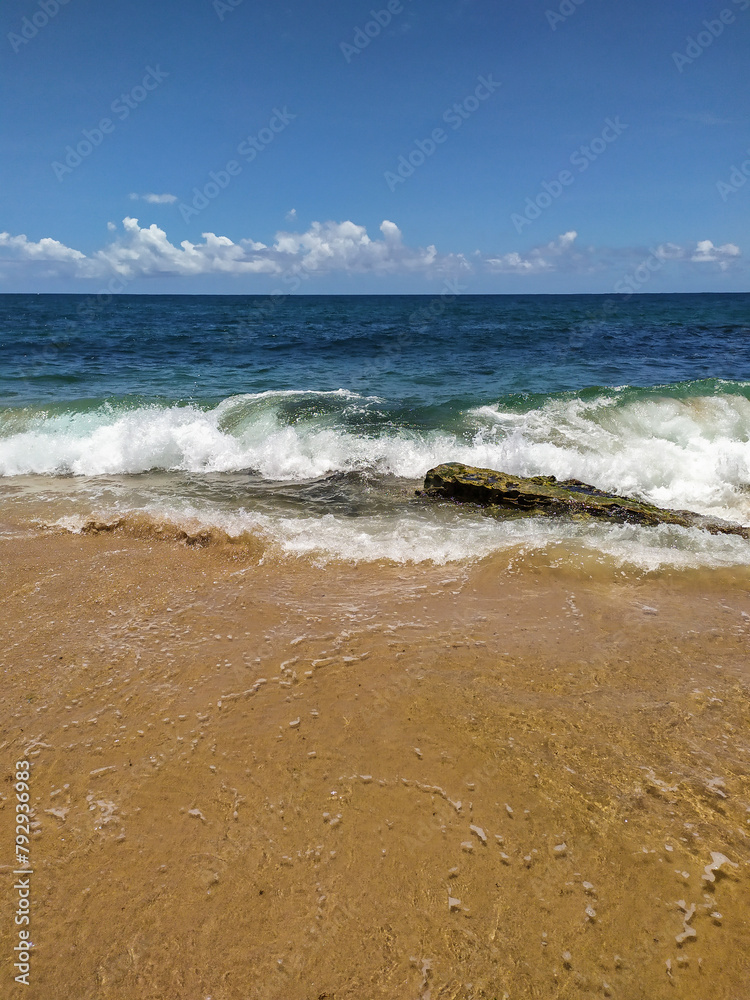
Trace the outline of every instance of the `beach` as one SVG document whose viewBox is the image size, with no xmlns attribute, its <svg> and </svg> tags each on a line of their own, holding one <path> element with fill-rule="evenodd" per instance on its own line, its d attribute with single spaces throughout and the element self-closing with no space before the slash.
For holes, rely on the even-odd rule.
<svg viewBox="0 0 750 1000">
<path fill-rule="evenodd" d="M 748 751 L 750 595 L 746 568 L 646 572 L 504 552 L 449 565 L 295 559 L 261 543 L 178 532 L 137 520 L 72 532 L 7 522 L 0 540 L 4 760 L 30 762 L 31 997 L 313 1000 L 355 998 L 696 997 L 735 1000 L 750 971 L 747 953 L 749 796 Z M 6 783 L 0 810 L 5 878 L 12 870 L 12 789 Z M 13 929 L 7 919 L 0 928 L 3 954 L 11 954 Z"/>
<path fill-rule="evenodd" d="M 747 105 L 750 0 L 727 0 L 723 10 L 696 3 L 486 3 L 458 0 L 258 4 L 235 0 L 100 3 L 30 0 L 7 7 L 0 257 L 0 1000 L 750 1000 L 750 157 Z"/>
<path fill-rule="evenodd" d="M 16 907 L 0 927 L 10 987 L 46 1000 L 506 1000 L 596 997 L 738 1000 L 748 974 L 750 548 L 741 535 L 713 534 L 691 522 L 652 524 L 488 509 L 422 493 L 427 471 L 449 461 L 496 470 L 513 477 L 552 476 L 666 509 L 750 525 L 750 398 L 746 295 L 640 296 L 613 304 L 602 296 L 461 296 L 450 302 L 415 296 L 305 296 L 274 303 L 252 296 L 121 296 L 94 310 L 82 296 L 3 296 L 0 380 L 0 654 L 3 682 L 0 734 L 6 776 L 0 803 L 0 862 Z"/>
</svg>

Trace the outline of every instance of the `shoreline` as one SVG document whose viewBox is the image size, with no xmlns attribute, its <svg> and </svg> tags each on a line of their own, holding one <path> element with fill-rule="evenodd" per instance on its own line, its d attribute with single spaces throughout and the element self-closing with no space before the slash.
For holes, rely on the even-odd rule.
<svg viewBox="0 0 750 1000">
<path fill-rule="evenodd" d="M 750 586 L 750 547 L 747 540 L 734 532 L 716 534 L 705 528 L 665 524 L 650 526 L 562 515 L 540 516 L 499 516 L 480 506 L 433 499 L 401 515 L 344 515 L 312 509 L 305 515 L 294 512 L 196 510 L 103 507 L 93 502 L 77 507 L 48 496 L 29 501 L 23 488 L 13 497 L 8 490 L 0 500 L 0 539 L 98 535 L 155 542 L 172 542 L 224 552 L 228 556 L 292 566 L 358 565 L 365 567 L 453 567 L 487 565 L 499 573 L 521 570 L 566 575 L 599 582 L 642 579 L 695 581 L 698 586 Z"/>
<path fill-rule="evenodd" d="M 309 559 L 262 560 L 262 551 L 101 532 L 0 537 L 4 755 L 11 764 L 28 752 L 34 821 L 31 994 L 85 997 L 344 998 L 599 995 L 657 998 L 701 990 L 731 1000 L 750 972 L 743 944 L 750 908 L 746 886 L 750 832 L 750 681 L 747 668 L 750 607 L 746 573 L 714 570 L 632 576 L 487 559 L 471 565 L 315 564 Z M 2 809 L 4 875 L 11 859 L 10 801 Z M 730 858 L 710 882 L 705 873 L 715 852 Z M 10 954 L 12 923 L 0 927 L 0 942 Z"/>
</svg>

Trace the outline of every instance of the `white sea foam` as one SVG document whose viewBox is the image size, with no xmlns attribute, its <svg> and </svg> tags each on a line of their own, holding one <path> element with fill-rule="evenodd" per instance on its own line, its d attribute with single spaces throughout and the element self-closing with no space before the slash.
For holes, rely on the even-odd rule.
<svg viewBox="0 0 750 1000">
<path fill-rule="evenodd" d="M 537 409 L 520 414 L 485 406 L 472 412 L 491 428 L 494 421 L 502 436 L 490 436 L 495 466 L 520 475 L 554 474 L 559 479 L 574 478 L 620 494 L 640 496 L 662 507 L 689 509 L 747 523 L 750 516 L 750 399 L 733 394 L 683 398 L 653 395 L 622 402 L 614 391 L 588 401 L 577 398 L 551 401 Z"/>
<path fill-rule="evenodd" d="M 710 566 L 715 568 L 747 565 L 749 553 L 747 541 L 736 536 L 712 536 L 697 529 L 666 528 L 640 529 L 631 526 L 603 525 L 592 528 L 539 519 L 496 521 L 490 518 L 458 524 L 436 524 L 407 518 L 391 524 L 383 523 L 357 524 L 328 515 L 322 519 L 276 523 L 275 533 L 283 550 L 294 555 L 312 554 L 318 557 L 358 561 L 390 560 L 401 563 L 433 562 L 439 564 L 481 559 L 489 555 L 505 553 L 514 560 L 530 553 L 547 552 L 552 561 L 568 564 L 577 559 L 595 558 L 600 561 L 649 572 L 667 568 L 683 569 Z"/>
<path fill-rule="evenodd" d="M 397 511 L 349 515 L 275 506 L 271 494 L 254 504 L 237 493 L 226 503 L 186 495 L 178 506 L 169 478 L 140 477 L 127 486 L 127 475 L 163 469 L 189 475 L 253 470 L 269 481 L 301 482 L 339 472 L 373 472 L 413 481 L 440 462 L 458 461 L 524 475 L 553 474 L 560 479 L 577 478 L 598 487 L 645 498 L 664 507 L 685 508 L 750 524 L 750 401 L 738 392 L 688 397 L 606 389 L 595 398 L 557 397 L 524 412 L 499 406 L 483 406 L 453 417 L 450 427 L 419 431 L 390 421 L 381 401 L 341 390 L 333 393 L 273 392 L 232 397 L 211 408 L 180 406 L 101 407 L 87 412 L 18 415 L 0 427 L 0 476 L 42 475 L 87 477 L 79 480 L 57 480 L 74 508 L 97 512 L 111 506 L 119 513 L 146 508 L 153 516 L 216 526 L 235 536 L 248 531 L 263 534 L 287 554 L 342 559 L 451 562 L 499 552 L 553 550 L 555 546 L 647 570 L 666 567 L 747 565 L 749 544 L 745 539 L 665 526 L 658 528 L 581 524 L 552 520 L 498 520 L 432 506 L 420 511 L 403 504 L 414 484 L 405 482 Z"/>
<path fill-rule="evenodd" d="M 370 562 L 385 560 L 403 564 L 429 562 L 441 565 L 479 560 L 489 556 L 507 556 L 510 565 L 516 565 L 528 556 L 536 553 L 553 565 L 591 567 L 592 563 L 650 572 L 666 569 L 715 568 L 748 566 L 749 542 L 735 535 L 713 535 L 697 529 L 666 525 L 650 528 L 627 525 L 579 523 L 555 519 L 538 518 L 501 520 L 475 513 L 442 509 L 436 518 L 426 514 L 374 515 L 351 519 L 329 514 L 319 517 L 270 514 L 244 510 L 229 512 L 215 506 L 210 509 L 185 503 L 178 507 L 165 502 L 139 509 L 157 521 L 197 531 L 202 528 L 218 528 L 232 538 L 255 534 L 283 555 L 310 558 L 322 563 L 332 560 Z M 56 524 L 74 532 L 80 530 L 92 514 L 81 514 L 59 518 Z M 97 516 L 107 522 L 129 512 L 123 505 L 97 510 Z"/>
<path fill-rule="evenodd" d="M 450 447 L 451 438 L 438 432 L 429 438 L 405 431 L 398 435 L 364 436 L 337 424 L 328 413 L 308 415 L 295 422 L 284 421 L 279 404 L 303 393 L 265 393 L 254 396 L 234 397 L 207 411 L 192 405 L 165 408 L 153 405 L 131 410 L 119 410 L 106 406 L 92 412 L 30 417 L 24 428 L 0 437 L 0 476 L 42 474 L 90 476 L 139 473 L 157 469 L 201 473 L 253 470 L 270 480 L 301 481 L 340 471 L 370 469 L 417 478 Z M 312 393 L 326 402 L 332 397 L 342 403 L 343 416 L 375 401 L 347 393 Z"/>
<path fill-rule="evenodd" d="M 745 522 L 750 520 L 750 401 L 738 393 L 680 399 L 664 395 L 621 401 L 616 392 L 606 392 L 592 400 L 554 398 L 538 408 L 520 413 L 489 405 L 469 411 L 458 431 L 420 431 L 387 425 L 363 434 L 348 423 L 352 413 L 363 413 L 380 402 L 341 390 L 333 393 L 273 392 L 233 397 L 208 410 L 193 405 L 120 409 L 104 406 L 94 411 L 32 417 L 0 438 L 0 476 L 40 473 L 94 476 L 139 473 L 155 469 L 198 473 L 255 470 L 268 480 L 300 481 L 338 472 L 369 470 L 417 480 L 433 465 L 454 460 L 524 475 L 552 474 L 561 479 L 576 478 L 605 489 L 643 497 L 663 507 L 684 507 Z M 291 416 L 283 409 L 291 403 L 298 408 Z"/>
</svg>

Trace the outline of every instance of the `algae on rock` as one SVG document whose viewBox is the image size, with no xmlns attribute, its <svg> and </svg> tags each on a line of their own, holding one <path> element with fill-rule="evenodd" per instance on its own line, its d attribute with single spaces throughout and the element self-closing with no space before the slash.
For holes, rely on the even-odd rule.
<svg viewBox="0 0 750 1000">
<path fill-rule="evenodd" d="M 589 518 L 649 526 L 664 524 L 701 528 L 715 534 L 731 534 L 750 539 L 750 529 L 717 519 L 710 518 L 688 511 L 665 510 L 645 502 L 608 493 L 576 480 L 559 481 L 553 476 L 520 477 L 493 470 L 476 468 L 457 463 L 448 463 L 429 470 L 425 476 L 423 496 L 470 502 L 496 509 L 497 513 L 506 516 L 566 515 L 578 518 Z"/>
</svg>

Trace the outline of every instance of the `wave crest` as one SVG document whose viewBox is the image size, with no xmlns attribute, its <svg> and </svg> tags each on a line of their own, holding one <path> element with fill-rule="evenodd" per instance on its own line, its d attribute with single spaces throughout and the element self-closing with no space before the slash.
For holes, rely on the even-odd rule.
<svg viewBox="0 0 750 1000">
<path fill-rule="evenodd" d="M 560 479 L 575 478 L 606 490 L 642 497 L 660 506 L 691 509 L 730 520 L 750 522 L 750 403 L 747 388 L 736 384 L 686 385 L 653 389 L 600 389 L 523 401 L 519 397 L 469 409 L 455 404 L 418 412 L 344 390 L 270 392 L 229 397 L 215 405 L 112 402 L 42 411 L 0 411 L 0 475 L 6 477 L 33 474 L 86 476 L 131 475 L 157 470 L 195 474 L 252 471 L 266 481 L 306 481 L 338 473 L 382 474 L 417 481 L 434 465 L 454 461 L 525 475 L 552 474 Z"/>
</svg>

